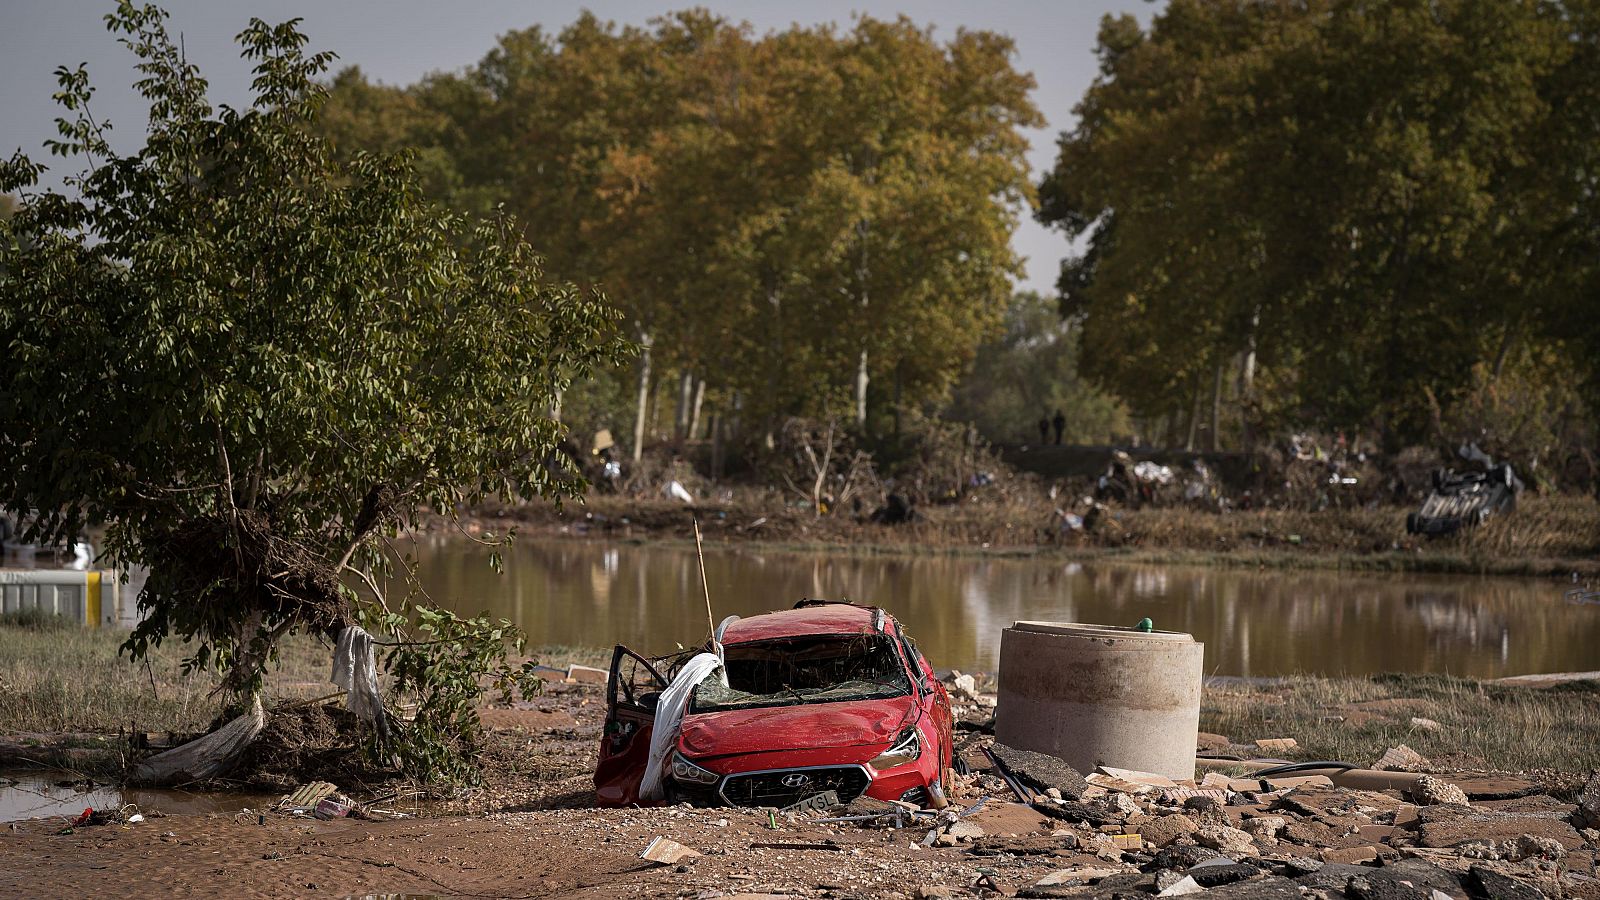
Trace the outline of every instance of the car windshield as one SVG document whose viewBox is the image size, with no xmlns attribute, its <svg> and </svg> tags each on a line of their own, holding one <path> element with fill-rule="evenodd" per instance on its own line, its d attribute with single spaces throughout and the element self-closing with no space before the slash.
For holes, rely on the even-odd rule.
<svg viewBox="0 0 1600 900">
<path fill-rule="evenodd" d="M 770 707 L 898 697 L 911 693 L 909 679 L 892 642 L 881 634 L 815 636 L 736 644 L 725 647 L 727 686 L 714 672 L 695 687 L 691 712 Z"/>
</svg>

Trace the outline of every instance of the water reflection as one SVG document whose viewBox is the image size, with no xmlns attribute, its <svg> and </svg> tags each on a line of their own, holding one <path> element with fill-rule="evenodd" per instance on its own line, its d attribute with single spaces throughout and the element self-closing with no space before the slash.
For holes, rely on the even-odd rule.
<svg viewBox="0 0 1600 900">
<path fill-rule="evenodd" d="M 764 552 L 734 546 L 706 551 L 707 575 L 717 616 L 748 615 L 788 606 L 801 597 L 845 598 L 884 606 L 901 619 L 937 666 L 992 670 L 1001 629 L 1020 618 L 1131 624 L 1148 615 L 1160 628 L 1187 631 L 1205 642 L 1208 673 L 1234 675 L 1406 671 L 1488 676 L 1600 668 L 1600 607 L 1563 602 L 1560 584 L 1535 580 L 1403 575 L 1365 576 L 1326 572 L 1274 572 L 968 557 L 860 557 Z M 457 538 L 420 536 L 414 549 L 430 597 L 463 613 L 486 611 L 517 623 L 538 643 L 601 645 L 621 642 L 658 652 L 701 641 L 708 629 L 693 550 L 581 541 L 522 542 L 504 554 L 504 574 L 491 571 L 488 549 Z"/>
</svg>

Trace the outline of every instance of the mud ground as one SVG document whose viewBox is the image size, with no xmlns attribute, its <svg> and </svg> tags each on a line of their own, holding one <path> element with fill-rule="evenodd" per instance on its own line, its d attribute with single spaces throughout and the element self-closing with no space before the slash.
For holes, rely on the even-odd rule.
<svg viewBox="0 0 1600 900">
<path fill-rule="evenodd" d="M 1524 797 L 1415 808 L 1398 796 L 1304 789 L 1287 797 L 1182 813 L 1150 798 L 1105 795 L 1067 809 L 1090 809 L 1096 820 L 1066 821 L 1015 802 L 999 778 L 963 778 L 952 793 L 961 806 L 985 803 L 940 842 L 922 847 L 929 825 L 897 829 L 774 819 L 754 810 L 677 808 L 602 810 L 588 808 L 592 766 L 604 711 L 599 686 L 558 684 L 533 701 L 483 711 L 492 736 L 485 760 L 490 782 L 474 794 L 449 806 L 422 807 L 399 796 L 372 805 L 405 818 L 325 821 L 245 810 L 207 815 L 152 816 L 139 824 L 65 829 L 63 820 L 36 819 L 0 829 L 0 897 L 170 896 L 243 897 L 733 897 L 904 898 L 957 896 L 1150 897 L 1197 863 L 1221 855 L 1247 864 L 1232 884 L 1208 887 L 1218 897 L 1376 898 L 1372 884 L 1431 884 L 1453 900 L 1474 899 L 1474 878 L 1504 875 L 1549 897 L 1600 898 L 1600 880 L 1595 880 L 1595 831 L 1571 826 L 1578 778 Z M 669 866 L 645 861 L 639 855 L 655 837 L 666 837 L 700 853 Z M 1111 844 L 1111 833 L 1144 832 L 1143 846 L 1125 852 Z M 986 708 L 977 703 L 963 708 L 968 720 L 981 720 Z M 986 740 L 979 730 L 961 734 L 969 745 Z M 1430 894 L 1398 892 L 1396 898 L 1430 900 Z M 358 787 L 340 785 L 360 800 Z"/>
</svg>

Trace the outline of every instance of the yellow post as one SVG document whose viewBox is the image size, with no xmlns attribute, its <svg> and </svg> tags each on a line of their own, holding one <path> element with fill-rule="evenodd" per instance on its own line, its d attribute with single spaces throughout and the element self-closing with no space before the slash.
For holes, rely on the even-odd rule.
<svg viewBox="0 0 1600 900">
<path fill-rule="evenodd" d="M 86 572 L 85 591 L 85 606 L 87 623 L 94 627 L 100 627 L 101 607 L 102 603 L 101 590 L 101 575 L 99 571 L 90 570 Z"/>
</svg>

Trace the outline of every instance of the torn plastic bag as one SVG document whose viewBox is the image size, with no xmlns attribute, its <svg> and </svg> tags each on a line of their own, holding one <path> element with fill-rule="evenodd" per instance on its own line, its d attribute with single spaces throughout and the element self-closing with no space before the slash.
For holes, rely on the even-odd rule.
<svg viewBox="0 0 1600 900">
<path fill-rule="evenodd" d="M 700 653 L 689 660 L 662 693 L 656 705 L 649 753 L 639 792 L 640 800 L 644 802 L 659 801 L 664 795 L 661 779 L 665 760 L 677 744 L 683 718 L 694 688 L 723 663 L 714 653 Z"/>
<path fill-rule="evenodd" d="M 381 734 L 387 735 L 387 722 L 379 689 L 372 636 L 358 625 L 349 625 L 341 632 L 335 651 L 330 681 L 336 686 L 347 691 L 347 706 L 360 720 L 376 724 Z"/>
</svg>

